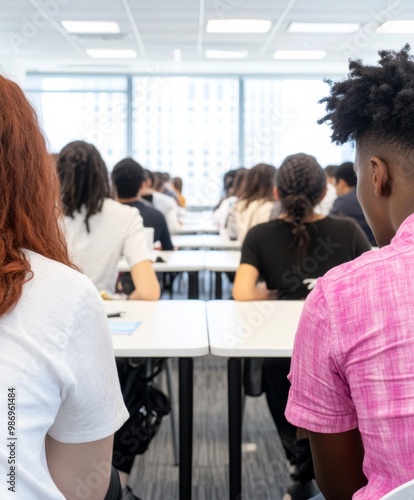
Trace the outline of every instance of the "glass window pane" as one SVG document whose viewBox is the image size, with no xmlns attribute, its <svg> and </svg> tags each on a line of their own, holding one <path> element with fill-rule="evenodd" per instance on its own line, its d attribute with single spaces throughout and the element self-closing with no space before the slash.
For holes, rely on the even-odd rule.
<svg viewBox="0 0 414 500">
<path fill-rule="evenodd" d="M 324 115 L 324 107 L 317 102 L 329 93 L 329 86 L 322 81 L 316 80 L 297 80 L 245 79 L 244 121 L 245 133 L 244 151 L 245 165 L 249 167 L 260 162 L 266 162 L 278 166 L 287 155 L 303 152 L 309 154 L 314 155 L 322 166 L 329 164 L 338 164 L 346 161 L 353 160 L 353 151 L 349 145 L 337 146 L 330 142 L 330 128 L 326 125 L 318 125 L 316 121 Z"/>
<path fill-rule="evenodd" d="M 110 170 L 117 161 L 127 156 L 127 93 L 115 92 L 44 92 L 29 92 L 29 97 L 38 114 L 40 122 L 46 135 L 51 152 L 58 152 L 69 142 L 75 140 L 84 140 L 95 145 L 100 152 Z"/>
<path fill-rule="evenodd" d="M 88 91 L 127 91 L 127 79 L 123 76 L 112 76 L 78 75 L 49 75 L 28 73 L 26 87 L 30 90 L 59 91 L 73 91 L 77 90 Z"/>
<path fill-rule="evenodd" d="M 222 176 L 225 171 L 238 165 L 238 80 L 234 78 L 166 77 L 133 78 L 133 132 L 132 155 L 138 162 L 153 171 L 166 171 L 175 176 L 184 178 L 184 193 L 189 205 L 214 205 L 220 197 L 222 186 Z"/>
</svg>

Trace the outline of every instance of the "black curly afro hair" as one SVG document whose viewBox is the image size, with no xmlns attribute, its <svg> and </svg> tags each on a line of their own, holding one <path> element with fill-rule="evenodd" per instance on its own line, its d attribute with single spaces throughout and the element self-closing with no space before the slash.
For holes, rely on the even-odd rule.
<svg viewBox="0 0 414 500">
<path fill-rule="evenodd" d="M 330 124 L 332 129 L 331 140 L 337 144 L 362 140 L 395 148 L 401 153 L 408 153 L 412 156 L 414 148 L 414 58 L 409 53 L 411 47 L 407 44 L 399 51 L 379 51 L 379 66 L 363 65 L 362 60 L 350 60 L 348 78 L 343 81 L 335 82 L 325 80 L 331 87 L 330 95 L 322 99 L 319 103 L 326 103 L 326 115 L 318 121 L 319 124 L 326 123 Z"/>
</svg>

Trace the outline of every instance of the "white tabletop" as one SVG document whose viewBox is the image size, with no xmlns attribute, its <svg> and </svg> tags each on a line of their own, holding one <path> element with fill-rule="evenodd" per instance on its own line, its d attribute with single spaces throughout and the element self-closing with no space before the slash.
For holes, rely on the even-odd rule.
<svg viewBox="0 0 414 500">
<path fill-rule="evenodd" d="M 207 302 L 207 319 L 211 353 L 218 356 L 231 357 L 290 357 L 292 352 L 295 333 L 297 328 L 304 301 L 252 301 L 248 302 L 219 300 Z"/>
<path fill-rule="evenodd" d="M 122 335 L 116 334 L 112 335 L 115 356 L 122 357 L 195 357 L 209 354 L 209 348 L 205 309 L 205 302 L 192 300 L 156 301 L 104 301 L 107 313 L 120 312 L 125 312 L 121 317 L 109 318 L 108 322 L 141 322 L 140 326 L 130 335 Z"/>
<path fill-rule="evenodd" d="M 154 251 L 154 259 L 160 257 L 166 262 L 153 262 L 153 268 L 155 272 L 193 272 L 203 270 L 205 267 L 205 251 L 199 251 L 193 250 L 191 251 Z M 118 271 L 123 272 L 127 272 L 131 269 L 125 259 L 121 259 L 118 264 Z"/>
<path fill-rule="evenodd" d="M 172 235 L 172 241 L 174 246 L 180 248 L 219 249 L 236 250 L 240 250 L 242 244 L 238 241 L 233 241 L 220 235 L 205 234 L 203 235 Z"/>
<path fill-rule="evenodd" d="M 205 252 L 205 268 L 210 271 L 217 272 L 234 272 L 238 269 L 240 262 L 241 255 L 241 251 L 221 250 L 210 250 Z"/>
</svg>

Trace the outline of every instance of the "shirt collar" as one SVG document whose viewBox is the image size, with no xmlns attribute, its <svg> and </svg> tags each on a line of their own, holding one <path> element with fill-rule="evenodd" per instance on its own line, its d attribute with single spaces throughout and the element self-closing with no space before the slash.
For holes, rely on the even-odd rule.
<svg viewBox="0 0 414 500">
<path fill-rule="evenodd" d="M 401 241 L 414 240 L 414 214 L 411 214 L 404 220 L 398 229 L 395 236 L 391 241 L 391 245 L 397 243 Z"/>
</svg>

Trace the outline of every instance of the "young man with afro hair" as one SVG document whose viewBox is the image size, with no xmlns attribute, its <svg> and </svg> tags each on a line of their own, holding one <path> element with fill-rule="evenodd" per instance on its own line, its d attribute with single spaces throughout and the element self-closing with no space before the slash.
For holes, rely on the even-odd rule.
<svg viewBox="0 0 414 500">
<path fill-rule="evenodd" d="M 308 430 L 318 484 L 326 500 L 376 500 L 413 477 L 414 438 L 414 309 L 412 301 L 414 296 L 414 61 L 408 45 L 398 52 L 381 50 L 379 65 L 365 65 L 360 61 L 350 61 L 350 72 L 346 80 L 331 84 L 331 94 L 322 100 L 326 104 L 327 114 L 319 121 L 330 123 L 333 131 L 332 138 L 338 145 L 352 140 L 356 145 L 354 169 L 357 176 L 357 195 L 380 249 L 366 253 L 355 260 L 333 269 L 320 279 L 306 301 L 296 336 L 290 375 L 291 386 L 286 416 L 291 423 Z"/>
</svg>

